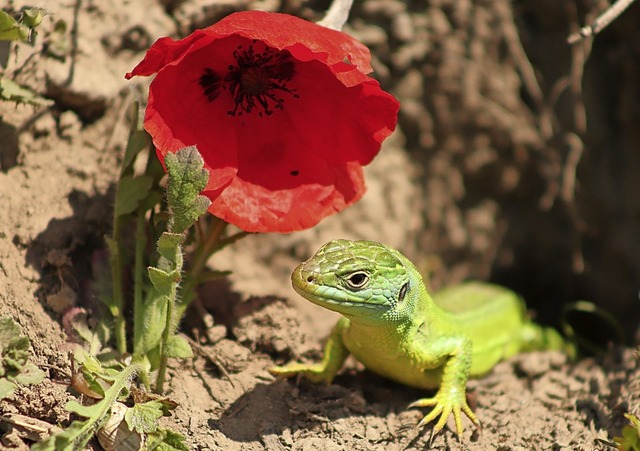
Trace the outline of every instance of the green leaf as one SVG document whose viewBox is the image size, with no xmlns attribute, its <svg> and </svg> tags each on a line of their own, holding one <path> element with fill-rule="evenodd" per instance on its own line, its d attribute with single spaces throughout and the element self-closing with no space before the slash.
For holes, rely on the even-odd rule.
<svg viewBox="0 0 640 451">
<path fill-rule="evenodd" d="M 72 422 L 70 426 L 62 432 L 51 436 L 47 440 L 35 444 L 31 447 L 31 451 L 67 451 L 83 449 L 92 436 L 94 432 L 93 428 L 94 424 L 89 420 L 81 421 L 77 420 Z"/>
<path fill-rule="evenodd" d="M 74 400 L 70 400 L 65 405 L 65 410 L 76 414 L 86 418 L 91 418 L 99 414 L 101 410 L 102 406 L 101 405 L 102 401 L 92 405 L 85 406 L 81 404 Z"/>
<path fill-rule="evenodd" d="M 193 357 L 193 353 L 191 348 L 188 342 L 182 337 L 178 335 L 174 335 L 169 338 L 166 344 L 166 348 L 165 353 L 168 357 L 173 358 L 180 358 L 185 359 Z"/>
<path fill-rule="evenodd" d="M 130 430 L 140 433 L 151 433 L 156 431 L 158 427 L 158 419 L 163 416 L 162 405 L 159 401 L 150 401 L 148 402 L 134 405 L 133 408 L 127 410 L 125 414 L 125 420 Z"/>
<path fill-rule="evenodd" d="M 15 388 L 16 387 L 14 383 L 3 378 L 0 378 L 0 400 L 1 400 L 10 396 L 13 395 Z"/>
<path fill-rule="evenodd" d="M 167 295 L 170 293 L 172 285 L 175 281 L 171 274 L 167 272 L 157 268 L 153 267 L 149 267 L 148 272 L 149 278 L 154 288 L 162 295 Z"/>
<path fill-rule="evenodd" d="M 115 208 L 115 216 L 121 216 L 134 212 L 148 195 L 154 180 L 149 176 L 141 175 L 139 176 L 123 176 L 119 181 L 116 195 Z"/>
<path fill-rule="evenodd" d="M 157 347 L 160 342 L 164 328 L 166 323 L 167 295 L 159 293 L 156 289 L 150 290 L 149 296 L 145 301 L 139 315 L 137 315 L 134 327 L 139 328 L 136 337 L 140 337 L 141 343 L 134 343 L 136 354 L 141 355 L 147 354 L 150 350 Z"/>
<path fill-rule="evenodd" d="M 18 103 L 22 103 L 40 106 L 49 105 L 51 101 L 44 99 L 36 94 L 35 92 L 28 88 L 23 87 L 8 78 L 0 77 L 0 99 L 12 101 Z"/>
<path fill-rule="evenodd" d="M 184 240 L 184 235 L 175 233 L 164 232 L 158 240 L 157 247 L 159 254 L 171 262 L 176 263 L 174 267 L 180 266 L 177 263 L 181 263 L 181 249 L 180 247 Z"/>
<path fill-rule="evenodd" d="M 144 200 L 140 202 L 140 206 L 139 207 L 145 211 L 151 210 L 157 205 L 161 203 L 164 197 L 162 193 L 158 191 L 152 189 L 148 194 L 148 195 Z"/>
<path fill-rule="evenodd" d="M 102 364 L 100 362 L 96 357 L 90 354 L 82 348 L 77 348 L 74 353 L 74 358 L 78 364 L 82 365 L 84 369 L 95 374 L 99 374 L 103 372 Z"/>
<path fill-rule="evenodd" d="M 149 136 L 143 128 L 140 118 L 140 107 L 139 102 L 133 102 L 132 106 L 133 114 L 123 161 L 121 168 L 121 175 L 127 174 L 133 171 L 133 164 L 137 156 L 150 142 Z"/>
<path fill-rule="evenodd" d="M 21 329 L 17 322 L 10 317 L 2 317 L 0 320 L 0 349 L 4 349 L 8 346 L 11 339 L 21 334 Z"/>
<path fill-rule="evenodd" d="M 25 41 L 29 39 L 30 31 L 28 26 L 21 24 L 8 13 L 4 11 L 0 10 L 0 40 L 8 40 L 13 41 L 20 40 Z"/>
<path fill-rule="evenodd" d="M 154 371 L 157 370 L 160 364 L 162 357 L 162 355 L 160 351 L 160 346 L 158 343 L 158 345 L 147 352 L 146 356 L 149 361 L 151 368 L 150 366 L 150 371 Z"/>
<path fill-rule="evenodd" d="M 31 346 L 30 341 L 28 337 L 23 335 L 19 335 L 10 339 L 8 344 L 7 349 L 13 350 L 17 352 L 28 352 Z"/>
<path fill-rule="evenodd" d="M 84 449 L 85 445 L 97 430 L 108 420 L 112 406 L 122 392 L 128 390 L 132 378 L 141 371 L 145 370 L 144 365 L 134 360 L 129 366 L 123 368 L 109 389 L 105 391 L 104 398 L 92 406 L 84 406 L 75 401 L 68 402 L 65 407 L 69 411 L 88 418 L 84 421 L 75 421 L 63 432 L 55 435 L 33 447 L 36 451 L 63 450 L 69 450 Z"/>
<path fill-rule="evenodd" d="M 31 8 L 23 10 L 23 15 L 22 19 L 25 25 L 33 29 L 40 25 L 45 15 L 47 15 L 48 11 L 44 9 L 40 8 Z"/>
<path fill-rule="evenodd" d="M 199 194 L 206 187 L 209 177 L 209 173 L 204 167 L 204 162 L 196 147 L 185 147 L 174 154 L 170 153 L 165 156 L 165 163 L 169 177 L 167 188 L 167 199 L 169 207 L 173 215 L 172 232 L 182 233 L 188 229 L 201 215 L 205 213 L 210 203 L 209 199 Z"/>
<path fill-rule="evenodd" d="M 19 374 L 15 376 L 14 381 L 20 384 L 28 385 L 41 383 L 45 378 L 46 374 L 35 365 L 31 363 L 27 363 L 21 370 Z"/>
<path fill-rule="evenodd" d="M 185 442 L 185 437 L 178 433 L 168 429 L 159 428 L 155 433 L 149 435 L 147 445 L 147 450 L 162 451 L 189 451 L 190 449 Z"/>
</svg>

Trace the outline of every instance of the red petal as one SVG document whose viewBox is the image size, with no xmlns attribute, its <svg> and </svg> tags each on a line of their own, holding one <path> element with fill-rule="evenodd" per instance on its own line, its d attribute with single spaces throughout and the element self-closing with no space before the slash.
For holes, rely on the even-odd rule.
<svg viewBox="0 0 640 451">
<path fill-rule="evenodd" d="M 366 190 L 361 167 L 355 162 L 338 166 L 320 169 L 327 181 L 301 185 L 295 189 L 274 191 L 251 183 L 238 177 L 213 202 L 209 209 L 211 213 L 249 232 L 275 232 L 286 233 L 309 228 L 317 224 L 322 218 L 335 214 L 360 199 Z"/>
<path fill-rule="evenodd" d="M 217 190 L 229 184 L 237 171 L 237 159 L 238 139 L 237 120 L 227 114 L 231 101 L 226 105 L 220 102 L 209 102 L 203 94 L 198 81 L 204 67 L 209 67 L 217 71 L 224 71 L 231 62 L 231 55 L 241 38 L 231 37 L 217 40 L 214 47 L 209 44 L 208 39 L 203 39 L 191 46 L 189 53 L 182 56 L 179 65 L 169 65 L 159 72 L 151 85 L 144 123 L 145 129 L 149 132 L 160 155 L 176 151 L 182 147 L 195 145 L 203 156 L 206 166 L 210 171 L 210 179 L 206 190 Z"/>
<path fill-rule="evenodd" d="M 134 76 L 148 76 L 156 73 L 169 64 L 176 64 L 188 52 L 190 47 L 196 42 L 210 34 L 202 30 L 197 30 L 182 40 L 176 41 L 169 37 L 164 37 L 157 40 L 146 53 L 144 59 L 130 72 L 125 75 L 125 79 L 130 79 Z"/>
<path fill-rule="evenodd" d="M 281 50 L 301 44 L 316 53 L 326 53 L 326 61 L 330 64 L 335 64 L 344 61 L 345 57 L 361 71 L 366 74 L 372 72 L 370 61 L 370 53 L 368 48 L 352 37 L 344 33 L 324 27 L 297 17 L 286 14 L 257 11 L 245 11 L 229 15 L 207 29 L 221 35 L 234 34 L 236 33 L 251 39 L 255 39 L 263 41 L 270 46 Z"/>
</svg>

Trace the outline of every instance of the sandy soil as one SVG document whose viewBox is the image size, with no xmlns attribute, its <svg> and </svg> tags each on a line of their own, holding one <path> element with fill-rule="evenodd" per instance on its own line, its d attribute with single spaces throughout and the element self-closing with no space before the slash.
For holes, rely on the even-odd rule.
<svg viewBox="0 0 640 451">
<path fill-rule="evenodd" d="M 429 448 L 429 431 L 415 428 L 423 413 L 406 405 L 424 394 L 375 376 L 352 361 L 329 388 L 302 381 L 275 381 L 266 368 L 294 359 L 314 360 L 336 316 L 297 298 L 289 286 L 289 271 L 328 239 L 340 237 L 380 240 L 402 250 L 430 275 L 432 287 L 474 277 L 502 283 L 524 294 L 542 322 L 558 325 L 563 303 L 587 297 L 615 313 L 632 340 L 640 317 L 637 302 L 640 274 L 640 192 L 637 188 L 640 137 L 638 100 L 640 5 L 635 5 L 596 41 L 582 79 L 582 53 L 563 44 L 568 31 L 589 11 L 585 5 L 559 7 L 555 2 L 524 1 L 513 8 L 507 0 L 478 4 L 466 0 L 421 2 L 369 0 L 356 4 L 347 29 L 372 48 L 377 77 L 403 102 L 399 129 L 367 171 L 368 193 L 358 205 L 304 233 L 251 236 L 214 257 L 211 266 L 234 271 L 228 280 L 201 289 L 201 304 L 216 322 L 208 328 L 200 312 L 185 319 L 183 331 L 201 344 L 194 361 L 171 366 L 169 395 L 180 404 L 173 416 L 162 421 L 185 435 L 192 449 L 257 450 L 406 450 Z M 0 316 L 13 316 L 33 342 L 34 360 L 49 376 L 41 385 L 19 389 L 12 399 L 0 402 L 0 413 L 14 412 L 64 426 L 71 418 L 62 405 L 75 395 L 67 388 L 70 370 L 61 316 L 71 306 L 95 306 L 89 290 L 91 262 L 109 228 L 114 183 L 128 125 L 125 111 L 133 98 L 144 98 L 145 88 L 123 79 L 157 36 L 183 35 L 230 12 L 250 7 L 286 11 L 316 20 L 325 5 L 318 1 L 124 1 L 105 2 L 48 0 L 27 3 L 50 10 L 35 44 L 4 53 L 8 73 L 53 101 L 50 107 L 37 109 L 0 102 Z M 479 435 L 468 422 L 461 442 L 449 428 L 434 438 L 431 449 L 509 450 L 540 449 L 606 449 L 595 440 L 619 435 L 627 411 L 637 412 L 640 395 L 638 360 L 631 348 L 615 348 L 601 357 L 570 362 L 556 353 L 531 353 L 499 364 L 487 377 L 470 382 L 470 397 L 484 428 Z M 53 42 L 53 23 L 60 19 L 68 22 L 68 54 L 64 61 L 43 54 L 43 44 Z M 570 88 L 554 95 L 564 76 Z M 26 444 L 15 441 L 4 445 L 24 449 Z"/>
</svg>

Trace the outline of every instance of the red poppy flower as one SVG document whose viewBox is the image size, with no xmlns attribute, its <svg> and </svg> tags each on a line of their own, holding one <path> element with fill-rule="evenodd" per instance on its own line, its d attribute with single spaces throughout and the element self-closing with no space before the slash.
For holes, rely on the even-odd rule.
<svg viewBox="0 0 640 451">
<path fill-rule="evenodd" d="M 362 168 L 376 156 L 383 140 L 395 129 L 399 104 L 391 95 L 381 90 L 378 82 L 366 75 L 371 70 L 369 50 L 350 36 L 286 14 L 248 11 L 233 14 L 206 29 L 198 30 L 182 40 L 161 37 L 147 52 L 144 59 L 126 77 L 156 75 L 150 86 L 149 101 L 145 116 L 145 127 L 152 137 L 160 158 L 185 146 L 196 145 L 210 173 L 209 184 L 203 193 L 212 199 L 211 213 L 247 231 L 258 232 L 287 232 L 309 228 L 325 217 L 342 210 L 359 199 L 365 190 Z"/>
</svg>

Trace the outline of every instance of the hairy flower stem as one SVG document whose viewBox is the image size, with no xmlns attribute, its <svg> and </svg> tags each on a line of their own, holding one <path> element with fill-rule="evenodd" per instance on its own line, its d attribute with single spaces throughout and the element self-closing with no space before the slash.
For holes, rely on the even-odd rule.
<svg viewBox="0 0 640 451">
<path fill-rule="evenodd" d="M 120 246 L 121 216 L 114 214 L 113 229 L 113 243 L 110 250 L 111 254 L 112 278 L 112 301 L 111 310 L 115 320 L 115 334 L 117 351 L 121 354 L 125 354 L 127 350 L 126 331 L 126 325 L 123 313 L 123 305 L 124 305 L 122 282 L 123 260 Z"/>
<path fill-rule="evenodd" d="M 220 218 L 213 217 L 211 222 L 206 229 L 204 239 L 198 245 L 194 257 L 193 262 L 185 278 L 185 282 L 181 292 L 181 298 L 176 306 L 176 318 L 177 320 L 173 326 L 172 330 L 177 329 L 177 324 L 188 306 L 195 296 L 195 291 L 201 276 L 206 266 L 208 259 L 215 250 L 219 248 L 220 242 L 228 223 Z"/>
<path fill-rule="evenodd" d="M 176 302 L 176 298 L 178 283 L 177 282 L 171 284 L 171 288 L 167 303 L 166 322 L 162 335 L 161 348 L 161 359 L 157 375 L 155 392 L 160 394 L 163 393 L 167 366 L 169 357 L 166 352 L 168 340 L 174 333 L 173 327 L 174 321 L 174 309 Z"/>
<path fill-rule="evenodd" d="M 136 218 L 135 244 L 134 265 L 134 336 L 133 340 L 134 354 L 140 354 L 144 332 L 144 326 L 145 322 L 143 317 L 144 313 L 143 306 L 143 293 L 144 273 L 145 269 L 144 262 L 144 251 L 147 243 L 147 239 L 145 231 L 146 222 L 145 218 L 146 212 L 144 209 L 139 209 Z"/>
</svg>

